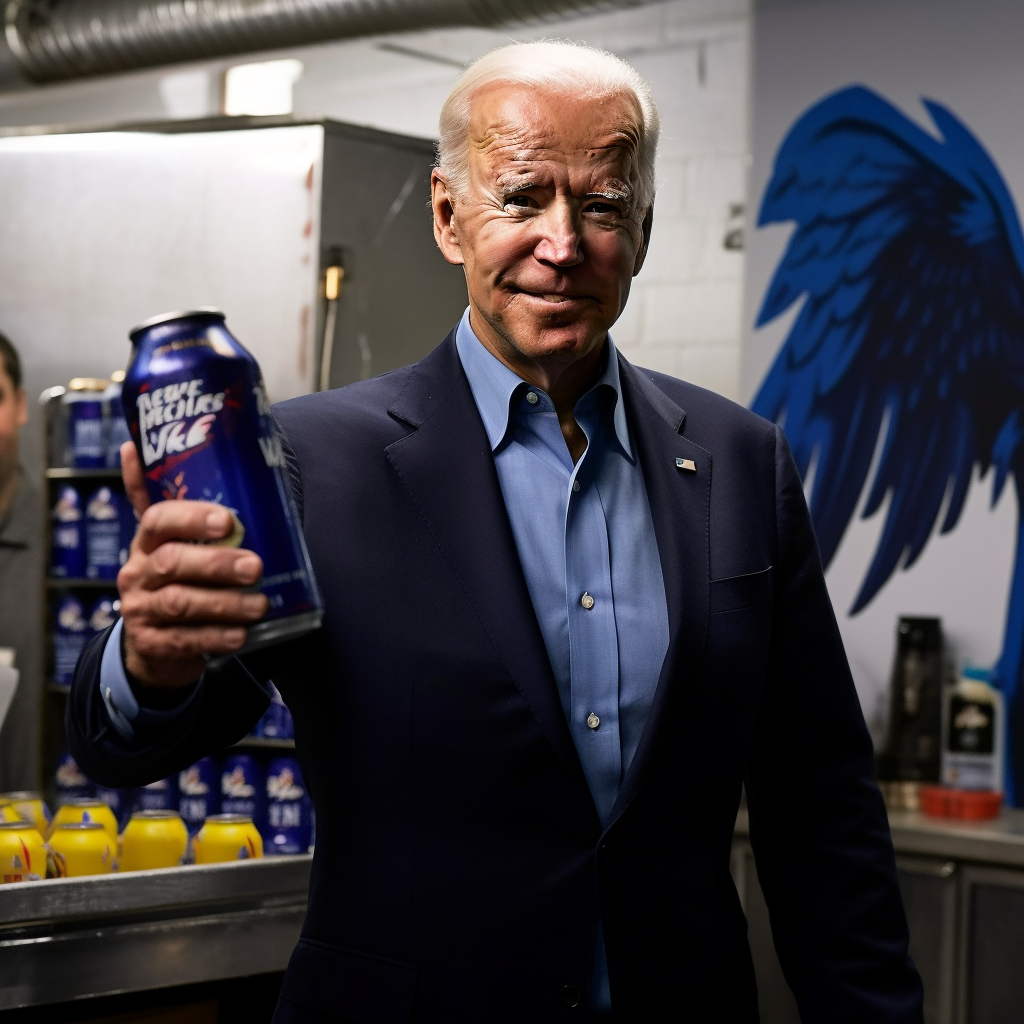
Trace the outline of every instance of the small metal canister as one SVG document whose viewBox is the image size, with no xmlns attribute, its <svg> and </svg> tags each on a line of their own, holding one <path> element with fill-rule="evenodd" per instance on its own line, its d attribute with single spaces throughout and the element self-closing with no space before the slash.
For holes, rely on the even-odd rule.
<svg viewBox="0 0 1024 1024">
<path fill-rule="evenodd" d="M 116 846 L 118 834 L 118 823 L 115 814 L 107 804 L 97 799 L 83 799 L 66 803 L 59 808 L 50 825 L 50 833 L 51 837 L 56 829 L 66 823 L 97 821 L 105 830 L 110 840 Z"/>
<path fill-rule="evenodd" d="M 60 877 L 76 877 L 110 873 L 114 868 L 116 849 L 116 839 L 112 840 L 101 822 L 81 820 L 59 824 L 52 830 L 48 844 L 54 859 L 57 872 Z"/>
<path fill-rule="evenodd" d="M 36 830 L 42 837 L 48 833 L 51 817 L 51 813 L 40 793 L 24 791 L 0 794 L 0 805 L 8 805 L 23 818 L 31 822 Z"/>
<path fill-rule="evenodd" d="M 205 864 L 263 857 L 262 837 L 249 817 L 233 814 L 222 814 L 208 817 L 193 841 L 195 864 Z"/>
<path fill-rule="evenodd" d="M 47 868 L 46 849 L 41 836 L 29 822 L 20 819 L 0 822 L 0 883 L 10 883 L 39 880 L 45 877 Z"/>
<path fill-rule="evenodd" d="M 178 812 L 162 810 L 151 810 L 134 812 L 123 833 L 120 871 L 129 871 L 173 867 L 182 863 L 188 847 L 188 831 Z"/>
</svg>

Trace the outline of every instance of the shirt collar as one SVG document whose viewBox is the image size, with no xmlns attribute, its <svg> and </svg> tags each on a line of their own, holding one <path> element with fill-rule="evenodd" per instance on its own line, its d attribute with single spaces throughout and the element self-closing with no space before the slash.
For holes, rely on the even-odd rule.
<svg viewBox="0 0 1024 1024">
<path fill-rule="evenodd" d="M 470 325 L 470 311 L 468 306 L 456 330 L 456 347 L 493 451 L 501 444 L 509 428 L 511 402 L 516 391 L 527 383 L 497 358 L 479 341 Z M 588 394 L 603 386 L 609 387 L 614 393 L 613 423 L 617 439 L 627 457 L 633 459 L 626 417 L 622 398 L 617 351 L 610 335 L 606 338 L 607 358 L 604 371 Z"/>
</svg>

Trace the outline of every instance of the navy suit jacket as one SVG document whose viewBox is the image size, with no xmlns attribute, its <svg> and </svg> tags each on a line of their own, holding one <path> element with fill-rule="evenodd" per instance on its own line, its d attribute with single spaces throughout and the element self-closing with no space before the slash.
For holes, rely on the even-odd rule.
<svg viewBox="0 0 1024 1024">
<path fill-rule="evenodd" d="M 562 710 L 507 518 L 487 439 L 451 336 L 420 363 L 383 377 L 278 405 L 302 505 L 303 529 L 326 606 L 320 632 L 213 670 L 185 715 L 163 734 L 142 731 L 128 744 L 111 727 L 97 687 L 102 637 L 86 649 L 72 689 L 67 724 L 72 752 L 88 775 L 107 785 L 135 785 L 166 776 L 246 734 L 268 703 L 254 679 L 273 678 L 294 715 L 298 751 L 317 812 L 317 837 L 307 921 L 286 976 L 276 1021 L 540 1022 L 582 1019 L 601 917 L 617 1021 L 755 1022 L 756 994 L 744 916 L 729 872 L 730 844 L 742 787 L 747 786 L 752 842 L 781 960 L 806 1024 L 920 1022 L 920 983 L 907 954 L 907 934 L 884 807 L 872 779 L 872 752 L 830 604 L 801 486 L 780 430 L 711 392 L 622 363 L 623 396 L 647 486 L 666 587 L 671 640 L 648 722 L 606 830 L 601 827 Z M 676 459 L 693 460 L 695 473 L 677 468 Z"/>
</svg>

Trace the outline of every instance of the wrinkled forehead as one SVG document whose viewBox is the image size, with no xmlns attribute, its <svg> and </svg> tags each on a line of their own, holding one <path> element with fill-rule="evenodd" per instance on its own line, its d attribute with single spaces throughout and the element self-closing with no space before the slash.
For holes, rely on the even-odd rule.
<svg viewBox="0 0 1024 1024">
<path fill-rule="evenodd" d="M 640 113 L 636 99 L 627 93 L 587 97 L 518 85 L 497 84 L 477 94 L 472 99 L 468 142 L 471 160 L 490 177 L 514 175 L 545 163 L 555 163 L 613 176 L 632 177 L 636 174 Z"/>
</svg>

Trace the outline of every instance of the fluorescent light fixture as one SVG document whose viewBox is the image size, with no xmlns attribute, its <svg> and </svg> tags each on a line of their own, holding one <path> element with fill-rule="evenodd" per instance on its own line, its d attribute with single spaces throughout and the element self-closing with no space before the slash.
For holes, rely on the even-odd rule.
<svg viewBox="0 0 1024 1024">
<path fill-rule="evenodd" d="M 262 115 L 291 113 L 293 109 L 292 88 L 303 72 L 303 63 L 295 58 L 238 65 L 228 68 L 224 77 L 224 113 L 230 115 Z"/>
<path fill-rule="evenodd" d="M 166 111 L 172 119 L 207 117 L 211 112 L 211 97 L 210 76 L 208 72 L 203 70 L 191 70 L 163 75 L 158 82 L 158 90 Z"/>
</svg>

